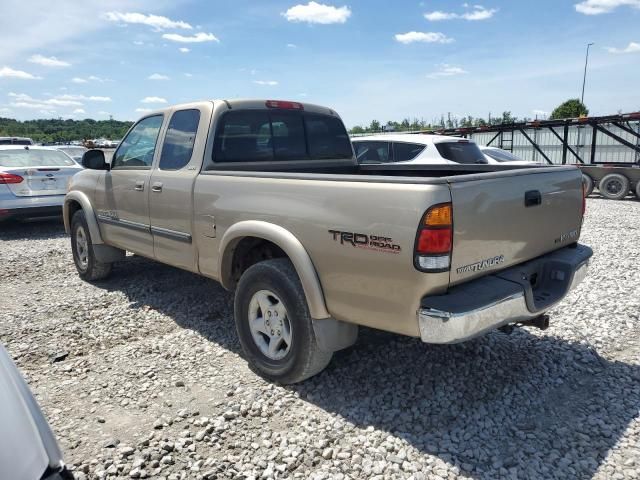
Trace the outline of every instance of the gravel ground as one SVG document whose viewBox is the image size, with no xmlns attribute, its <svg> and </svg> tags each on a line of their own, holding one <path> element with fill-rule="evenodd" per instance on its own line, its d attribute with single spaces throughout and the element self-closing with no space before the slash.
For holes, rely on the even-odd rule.
<svg viewBox="0 0 640 480">
<path fill-rule="evenodd" d="M 298 386 L 286 387 L 269 384 L 248 369 L 235 336 L 232 314 L 232 295 L 211 281 L 134 256 L 117 266 L 110 280 L 94 285 L 82 282 L 74 271 L 67 238 L 59 222 L 1 225 L 0 274 L 0 339 L 21 368 L 58 437 L 77 478 L 239 479 L 278 478 L 344 479 L 385 478 L 441 479 L 452 478 L 586 478 L 609 479 L 640 478 L 640 275 L 640 202 L 590 199 L 582 240 L 596 250 L 589 278 L 553 312 L 550 330 L 518 329 L 510 336 L 498 332 L 460 346 L 428 346 L 416 340 L 364 329 L 356 346 L 337 354 L 327 371 Z"/>
</svg>

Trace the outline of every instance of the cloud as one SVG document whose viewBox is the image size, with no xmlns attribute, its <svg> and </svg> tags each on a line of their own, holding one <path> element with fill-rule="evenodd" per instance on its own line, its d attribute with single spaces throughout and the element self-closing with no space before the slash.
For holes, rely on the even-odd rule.
<svg viewBox="0 0 640 480">
<path fill-rule="evenodd" d="M 454 41 L 452 38 L 448 37 L 442 33 L 438 32 L 421 32 L 412 31 L 402 34 L 395 34 L 395 40 L 399 42 L 404 44 L 408 44 L 416 42 L 433 43 L 450 43 Z"/>
<path fill-rule="evenodd" d="M 270 86 L 274 86 L 278 85 L 279 82 L 274 80 L 255 80 L 252 82 L 259 85 Z"/>
<path fill-rule="evenodd" d="M 636 53 L 640 52 L 640 43 L 632 42 L 630 42 L 626 48 L 620 49 L 613 47 L 608 47 L 607 50 L 611 53 L 617 54 Z"/>
<path fill-rule="evenodd" d="M 144 98 L 139 102 L 143 103 L 158 104 L 164 104 L 168 103 L 166 99 L 161 97 L 153 96 L 149 96 Z"/>
<path fill-rule="evenodd" d="M 6 78 L 29 79 L 41 79 L 41 77 L 35 76 L 29 73 L 20 70 L 16 70 L 6 66 L 3 66 L 0 70 L 0 78 Z"/>
<path fill-rule="evenodd" d="M 431 79 L 443 77 L 447 77 L 460 75 L 467 74 L 467 71 L 460 67 L 454 66 L 447 64 L 440 64 L 438 70 L 427 75 L 427 78 L 431 78 Z"/>
<path fill-rule="evenodd" d="M 193 77 L 193 74 L 189 73 L 184 73 L 184 76 L 187 77 Z"/>
<path fill-rule="evenodd" d="M 75 77 L 71 79 L 71 82 L 81 84 L 86 83 L 89 81 L 87 80 L 79 77 Z"/>
<path fill-rule="evenodd" d="M 423 14 L 425 18 L 430 21 L 439 21 L 457 19 L 463 19 L 469 21 L 478 21 L 491 19 L 498 10 L 496 9 L 488 9 L 480 5 L 474 5 L 473 8 L 461 14 L 450 12 L 435 11 Z M 464 4 L 464 8 L 469 8 L 469 4 Z"/>
<path fill-rule="evenodd" d="M 79 77 L 75 77 L 71 79 L 71 82 L 79 84 L 82 84 L 90 82 L 96 82 L 103 83 L 111 80 L 92 75 L 85 78 Z"/>
<path fill-rule="evenodd" d="M 183 43 L 197 43 L 214 41 L 220 43 L 219 39 L 211 33 L 199 32 L 192 36 L 184 36 L 180 34 L 170 33 L 172 34 L 163 34 L 162 37 L 167 40 Z"/>
<path fill-rule="evenodd" d="M 86 101 L 105 102 L 110 102 L 113 100 L 107 96 L 88 96 L 76 94 L 63 94 L 53 98 L 56 98 L 66 100 L 82 100 Z"/>
<path fill-rule="evenodd" d="M 351 15 L 351 11 L 348 6 L 336 7 L 329 5 L 321 4 L 311 0 L 307 5 L 300 4 L 296 5 L 281 14 L 290 22 L 306 22 L 312 24 L 326 24 L 345 23 Z"/>
<path fill-rule="evenodd" d="M 190 52 L 190 49 L 186 47 L 181 47 L 180 46 L 179 51 L 183 53 L 187 53 Z"/>
<path fill-rule="evenodd" d="M 297 48 L 297 45 L 292 43 L 288 43 L 286 45 L 288 48 L 292 48 L 293 49 Z"/>
<path fill-rule="evenodd" d="M 608 13 L 622 6 L 629 6 L 640 10 L 640 0 L 584 0 L 574 5 L 577 12 L 587 15 L 596 15 Z"/>
<path fill-rule="evenodd" d="M 102 17 L 108 21 L 129 24 L 141 24 L 149 26 L 155 30 L 174 29 L 178 28 L 190 30 L 194 28 L 190 24 L 183 21 L 176 21 L 163 16 L 160 16 L 151 14 L 147 15 L 139 13 L 125 13 L 115 11 L 111 12 L 107 12 Z"/>
<path fill-rule="evenodd" d="M 167 76 L 162 74 L 154 73 L 147 77 L 150 80 L 168 80 L 171 79 Z"/>
<path fill-rule="evenodd" d="M 137 108 L 136 107 L 135 112 L 140 113 L 147 113 L 152 111 L 152 109 L 148 108 Z"/>
<path fill-rule="evenodd" d="M 56 107 L 79 107 L 83 106 L 83 101 L 104 102 L 111 102 L 111 97 L 78 95 L 68 94 L 58 95 L 43 99 L 36 99 L 27 94 L 10 92 L 8 95 L 12 100 L 11 105 L 18 108 L 55 110 Z"/>
<path fill-rule="evenodd" d="M 73 112 L 75 114 L 84 114 L 86 113 L 84 109 L 80 108 L 76 108 L 78 109 L 74 109 Z"/>
<path fill-rule="evenodd" d="M 31 56 L 28 60 L 29 62 L 37 64 L 48 67 L 68 67 L 72 65 L 68 62 L 60 60 L 53 56 L 51 57 L 46 57 L 40 54 L 36 54 Z"/>
</svg>

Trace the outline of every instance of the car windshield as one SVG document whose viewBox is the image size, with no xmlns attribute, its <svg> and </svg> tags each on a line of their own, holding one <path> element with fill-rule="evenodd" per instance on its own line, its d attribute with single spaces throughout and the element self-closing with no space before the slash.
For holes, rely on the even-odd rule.
<svg viewBox="0 0 640 480">
<path fill-rule="evenodd" d="M 6 167 L 10 168 L 15 167 L 50 167 L 75 166 L 76 164 L 73 160 L 63 153 L 56 150 L 50 150 L 28 149 L 22 149 L 0 150 L 0 167 Z"/>
<path fill-rule="evenodd" d="M 502 150 L 488 149 L 482 149 L 482 152 L 493 159 L 499 162 L 521 161 L 522 159 L 519 158 L 507 151 Z"/>
<path fill-rule="evenodd" d="M 476 144 L 471 142 L 462 140 L 463 141 L 451 142 L 447 142 L 435 143 L 436 148 L 442 157 L 448 160 L 463 164 L 485 164 L 488 162 Z"/>
</svg>

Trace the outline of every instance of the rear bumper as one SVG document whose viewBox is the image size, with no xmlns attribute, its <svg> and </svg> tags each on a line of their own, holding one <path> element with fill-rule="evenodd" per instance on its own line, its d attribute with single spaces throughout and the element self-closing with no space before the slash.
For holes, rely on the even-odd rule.
<svg viewBox="0 0 640 480">
<path fill-rule="evenodd" d="M 11 218 L 25 218 L 47 216 L 61 215 L 65 196 L 63 195 L 40 196 L 28 197 L 4 196 L 0 195 L 0 220 Z"/>
<path fill-rule="evenodd" d="M 583 245 L 579 245 L 575 248 L 567 247 L 516 266 L 452 288 L 444 295 L 424 297 L 417 313 L 421 337 L 425 343 L 446 344 L 463 342 L 505 325 L 529 320 L 539 316 L 561 300 L 585 278 L 592 249 Z"/>
</svg>

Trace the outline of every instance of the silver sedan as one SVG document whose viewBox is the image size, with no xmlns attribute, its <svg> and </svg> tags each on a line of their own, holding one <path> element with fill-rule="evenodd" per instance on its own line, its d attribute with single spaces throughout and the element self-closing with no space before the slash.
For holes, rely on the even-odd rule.
<svg viewBox="0 0 640 480">
<path fill-rule="evenodd" d="M 0 221 L 15 218 L 21 218 L 58 215 L 62 214 L 62 207 L 68 183 L 73 175 L 83 168 L 66 154 L 53 148 L 32 146 L 4 145 L 0 147 Z"/>
</svg>

